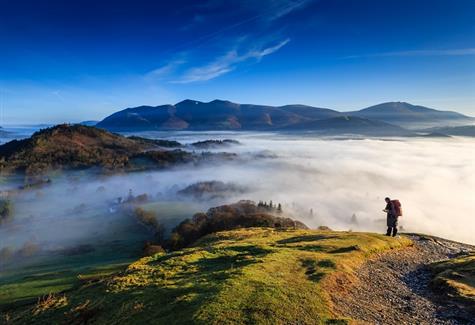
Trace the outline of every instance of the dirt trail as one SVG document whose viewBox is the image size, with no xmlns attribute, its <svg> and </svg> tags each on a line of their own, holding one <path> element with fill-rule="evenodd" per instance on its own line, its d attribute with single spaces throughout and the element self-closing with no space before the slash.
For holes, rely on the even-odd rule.
<svg viewBox="0 0 475 325">
<path fill-rule="evenodd" d="M 433 262 L 443 260 L 474 249 L 472 246 L 437 238 L 409 235 L 414 242 L 414 246 L 401 250 L 397 250 L 382 254 L 364 264 L 356 273 L 359 283 L 351 288 L 345 295 L 334 293 L 332 297 L 336 312 L 340 315 L 372 324 L 465 324 L 475 325 L 475 315 L 470 315 L 458 306 L 451 303 L 442 301 L 430 290 L 429 285 L 431 276 L 426 264 Z"/>
</svg>

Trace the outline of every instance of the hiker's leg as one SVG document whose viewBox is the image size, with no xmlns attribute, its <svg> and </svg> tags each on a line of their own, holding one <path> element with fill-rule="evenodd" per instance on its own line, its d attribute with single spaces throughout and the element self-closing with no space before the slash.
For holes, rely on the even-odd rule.
<svg viewBox="0 0 475 325">
<path fill-rule="evenodd" d="M 398 231 L 398 229 L 396 225 L 394 228 L 393 226 L 393 232 L 392 236 L 395 237 Z"/>
<path fill-rule="evenodd" d="M 392 227 L 393 225 L 393 235 L 391 236 L 395 237 L 398 231 L 398 217 L 395 217 L 394 220 Z"/>
<path fill-rule="evenodd" d="M 391 232 L 392 228 L 390 227 L 388 227 L 387 230 L 386 236 L 391 236 Z"/>
</svg>

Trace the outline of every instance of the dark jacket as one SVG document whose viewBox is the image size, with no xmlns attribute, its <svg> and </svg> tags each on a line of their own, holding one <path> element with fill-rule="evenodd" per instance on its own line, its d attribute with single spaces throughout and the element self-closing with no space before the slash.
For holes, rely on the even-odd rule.
<svg viewBox="0 0 475 325">
<path fill-rule="evenodd" d="M 388 202 L 385 209 L 387 212 L 387 226 L 390 227 L 397 227 L 398 217 L 397 217 L 395 208 L 392 202 Z"/>
</svg>

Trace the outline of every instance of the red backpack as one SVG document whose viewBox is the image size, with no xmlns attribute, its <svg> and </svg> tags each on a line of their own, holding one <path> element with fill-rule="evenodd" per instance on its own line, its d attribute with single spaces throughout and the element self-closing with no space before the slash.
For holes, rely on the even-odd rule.
<svg viewBox="0 0 475 325">
<path fill-rule="evenodd" d="M 396 213 L 396 217 L 397 215 L 398 217 L 403 215 L 400 201 L 396 199 L 397 200 L 391 200 L 391 202 L 393 205 L 394 209 Z"/>
</svg>

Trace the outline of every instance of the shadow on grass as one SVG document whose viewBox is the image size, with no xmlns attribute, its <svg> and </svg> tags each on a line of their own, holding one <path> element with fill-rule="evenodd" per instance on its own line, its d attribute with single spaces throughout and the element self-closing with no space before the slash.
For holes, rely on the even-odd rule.
<svg viewBox="0 0 475 325">
<path fill-rule="evenodd" d="M 327 247 L 319 245 L 305 245 L 303 246 L 286 246 L 289 248 L 294 248 L 299 250 L 315 252 L 323 252 L 329 249 Z"/>
<path fill-rule="evenodd" d="M 238 252 L 238 254 L 232 255 L 225 255 L 212 258 L 203 258 L 193 264 L 199 267 L 199 272 L 213 272 L 215 277 L 217 273 L 222 272 L 231 274 L 239 268 L 259 262 L 257 258 L 261 258 L 273 251 L 271 250 L 256 246 L 251 245 L 249 246 L 236 246 L 226 247 L 224 251 Z"/>
<path fill-rule="evenodd" d="M 261 257 L 266 255 L 272 252 L 272 250 L 253 245 L 248 245 L 244 246 L 232 246 L 226 247 L 226 250 L 229 250 L 239 252 L 247 255 L 251 255 L 257 257 Z"/>
<path fill-rule="evenodd" d="M 346 253 L 358 250 L 360 250 L 360 247 L 357 245 L 353 245 L 351 246 L 344 247 L 336 249 L 335 249 L 329 252 L 329 253 L 334 254 L 342 253 Z"/>
<path fill-rule="evenodd" d="M 338 236 L 330 235 L 322 235 L 318 234 L 320 235 L 310 235 L 298 236 L 285 239 L 277 241 L 278 244 L 285 244 L 301 242 L 305 242 L 316 241 L 320 240 L 336 238 Z"/>
<path fill-rule="evenodd" d="M 319 282 L 325 275 L 326 274 L 325 269 L 330 269 L 328 268 L 334 269 L 336 265 L 333 261 L 329 260 L 320 260 L 320 261 L 312 259 L 306 259 L 302 261 L 302 265 L 306 268 L 305 274 L 307 275 L 308 279 L 314 282 Z"/>
<path fill-rule="evenodd" d="M 179 257 L 183 257 L 189 255 L 191 255 L 195 253 L 195 252 L 191 250 L 189 251 L 176 251 L 169 253 L 163 255 L 147 263 L 147 265 L 153 266 L 161 263 L 173 258 Z"/>
</svg>

